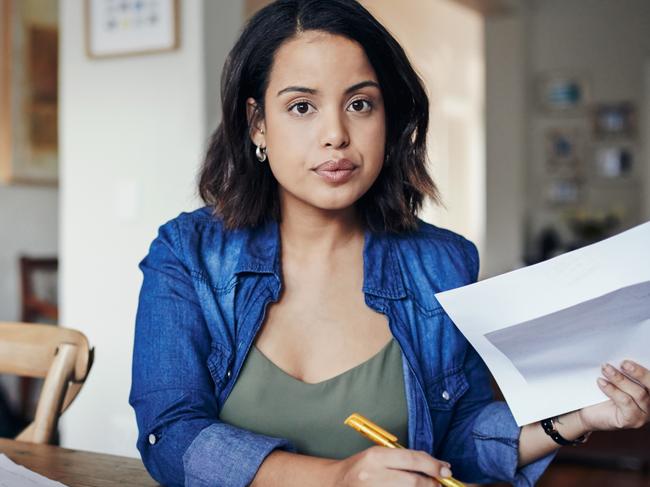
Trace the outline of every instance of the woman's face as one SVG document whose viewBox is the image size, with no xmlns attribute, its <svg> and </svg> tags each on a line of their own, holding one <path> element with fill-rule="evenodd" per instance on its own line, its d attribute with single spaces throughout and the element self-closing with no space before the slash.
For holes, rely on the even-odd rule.
<svg viewBox="0 0 650 487">
<path fill-rule="evenodd" d="M 252 134 L 254 144 L 266 147 L 270 168 L 278 182 L 282 205 L 297 204 L 327 210 L 338 210 L 350 207 L 371 187 L 383 166 L 385 142 L 385 114 L 383 100 L 376 75 L 361 46 L 347 38 L 316 31 L 307 31 L 282 45 L 276 53 L 264 99 L 265 106 L 264 117 Z M 255 102 L 249 98 L 249 114 Z"/>
</svg>

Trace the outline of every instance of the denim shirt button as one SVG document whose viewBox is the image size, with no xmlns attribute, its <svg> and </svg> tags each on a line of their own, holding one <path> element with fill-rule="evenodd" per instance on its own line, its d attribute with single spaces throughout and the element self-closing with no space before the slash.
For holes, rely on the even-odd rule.
<svg viewBox="0 0 650 487">
<path fill-rule="evenodd" d="M 449 395 L 448 391 L 444 390 L 442 393 L 442 398 L 446 401 L 448 401 L 450 399 L 450 395 Z"/>
<path fill-rule="evenodd" d="M 155 434 L 149 434 L 148 439 L 149 444 L 154 446 L 157 440 L 157 439 Z"/>
<path fill-rule="evenodd" d="M 226 374 L 227 378 L 230 378 L 232 374 L 231 371 L 232 370 L 228 370 Z"/>
</svg>

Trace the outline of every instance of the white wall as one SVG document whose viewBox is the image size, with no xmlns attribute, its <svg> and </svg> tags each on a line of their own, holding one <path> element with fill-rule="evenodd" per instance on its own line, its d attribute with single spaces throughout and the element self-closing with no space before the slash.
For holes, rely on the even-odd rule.
<svg viewBox="0 0 650 487">
<path fill-rule="evenodd" d="M 233 42 L 234 32 L 241 23 L 241 3 L 230 0 L 211 1 L 207 9 L 203 0 L 181 1 L 181 46 L 177 51 L 149 55 L 97 60 L 88 59 L 84 52 L 83 10 L 77 0 L 62 0 L 60 13 L 61 43 L 61 202 L 61 323 L 82 330 L 96 348 L 94 366 L 81 394 L 62 420 L 63 445 L 68 447 L 135 456 L 136 425 L 134 415 L 128 403 L 134 320 L 141 277 L 138 266 L 160 224 L 184 210 L 190 210 L 200 205 L 195 196 L 195 176 L 205 148 L 208 115 L 214 121 L 216 108 L 209 109 L 206 98 L 216 96 L 215 86 L 206 86 L 206 80 L 214 81 L 214 68 L 205 66 L 205 59 L 223 65 L 222 55 Z"/>
<path fill-rule="evenodd" d="M 523 232 L 525 201 L 526 122 L 527 93 L 525 22 L 520 8 L 511 15 L 487 17 L 485 27 L 486 82 L 485 86 L 486 112 L 485 116 L 486 144 L 486 200 L 485 251 L 482 257 L 481 275 L 488 277 L 520 267 L 524 248 Z"/>
<path fill-rule="evenodd" d="M 216 128 L 221 118 L 220 82 L 223 65 L 227 56 L 243 26 L 244 18 L 244 0 L 206 0 L 204 4 L 204 53 L 205 87 L 206 125 L 209 134 Z"/>
</svg>

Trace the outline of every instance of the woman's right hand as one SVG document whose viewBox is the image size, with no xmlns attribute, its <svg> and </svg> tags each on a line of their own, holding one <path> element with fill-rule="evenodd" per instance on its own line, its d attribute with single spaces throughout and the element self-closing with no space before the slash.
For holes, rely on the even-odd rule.
<svg viewBox="0 0 650 487">
<path fill-rule="evenodd" d="M 406 449 L 394 449 L 381 446 L 373 446 L 353 456 L 339 461 L 334 464 L 334 480 L 331 485 L 348 487 L 367 486 L 378 487 L 437 487 L 441 485 L 435 479 L 448 477 L 452 475 L 450 464 L 434 458 L 425 452 Z"/>
</svg>

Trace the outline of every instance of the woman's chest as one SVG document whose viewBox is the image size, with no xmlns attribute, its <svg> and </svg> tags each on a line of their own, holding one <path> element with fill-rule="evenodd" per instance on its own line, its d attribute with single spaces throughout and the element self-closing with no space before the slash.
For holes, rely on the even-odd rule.
<svg viewBox="0 0 650 487">
<path fill-rule="evenodd" d="M 425 310 L 409 298 L 396 300 L 384 298 L 360 291 L 346 290 L 335 308 L 314 306 L 318 296 L 312 294 L 306 307 L 303 300 L 293 301 L 273 276 L 258 277 L 250 275 L 239 281 L 237 287 L 217 297 L 219 308 L 205 317 L 213 334 L 213 351 L 208 364 L 219 394 L 219 401 L 227 399 L 250 349 L 254 345 L 277 366 L 295 378 L 304 382 L 315 383 L 334 377 L 368 360 L 394 337 L 404 356 L 405 391 L 409 408 L 409 422 L 419 433 L 408 440 L 410 445 L 429 450 L 430 412 L 435 410 L 435 429 L 444 429 L 455 404 L 468 386 L 463 367 L 467 344 L 444 313 Z M 230 303 L 234 304 L 232 318 L 228 318 Z M 293 296 L 306 298 L 306 293 Z"/>
<path fill-rule="evenodd" d="M 387 317 L 366 305 L 361 287 L 356 288 L 340 283 L 332 282 L 327 285 L 310 286 L 306 283 L 302 285 L 287 286 L 279 301 L 270 305 L 255 341 L 257 348 L 280 368 L 294 377 L 305 382 L 314 383 L 331 378 L 364 362 L 379 352 L 391 338 Z"/>
</svg>

